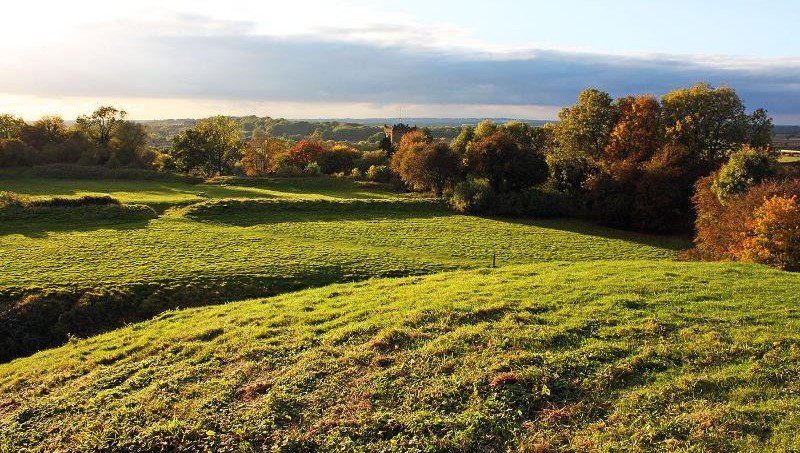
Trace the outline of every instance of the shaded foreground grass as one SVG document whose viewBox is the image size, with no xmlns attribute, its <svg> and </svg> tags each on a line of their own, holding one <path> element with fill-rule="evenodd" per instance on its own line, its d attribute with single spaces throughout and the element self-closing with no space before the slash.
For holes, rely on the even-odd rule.
<svg viewBox="0 0 800 453">
<path fill-rule="evenodd" d="M 272 446 L 281 450 L 345 449 L 450 451 L 575 449 L 586 450 L 694 449 L 699 451 L 790 450 L 800 447 L 795 435 L 800 423 L 800 281 L 793 275 L 753 265 L 632 261 L 599 261 L 580 263 L 543 263 L 332 286 L 266 299 L 164 313 L 156 319 L 0 365 L 0 442 L 10 452 L 27 446 L 35 450 L 203 449 L 246 450 Z"/>
</svg>

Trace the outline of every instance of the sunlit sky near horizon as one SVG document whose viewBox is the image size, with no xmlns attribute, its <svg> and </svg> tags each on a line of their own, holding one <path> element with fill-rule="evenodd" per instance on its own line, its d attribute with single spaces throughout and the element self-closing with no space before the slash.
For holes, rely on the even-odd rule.
<svg viewBox="0 0 800 453">
<path fill-rule="evenodd" d="M 201 117 L 216 114 L 250 114 L 295 118 L 396 117 L 401 107 L 408 117 L 504 117 L 552 119 L 560 107 L 572 103 L 580 90 L 590 85 L 620 95 L 643 93 L 659 94 L 700 81 L 735 87 L 750 108 L 766 107 L 779 124 L 800 124 L 800 48 L 797 44 L 799 1 L 612 1 L 562 0 L 555 2 L 496 0 L 492 2 L 411 0 L 390 2 L 358 0 L 226 1 L 49 2 L 34 0 L 4 4 L 0 27 L 0 111 L 34 119 L 44 114 L 58 114 L 70 119 L 108 102 L 125 109 L 136 119 Z"/>
</svg>

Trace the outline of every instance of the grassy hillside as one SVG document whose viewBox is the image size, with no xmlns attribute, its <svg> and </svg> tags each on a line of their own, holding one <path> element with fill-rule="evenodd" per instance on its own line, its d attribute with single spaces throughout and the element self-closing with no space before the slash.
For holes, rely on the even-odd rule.
<svg viewBox="0 0 800 453">
<path fill-rule="evenodd" d="M 245 451 L 273 447 L 284 451 L 331 450 L 501 451 L 600 450 L 788 451 L 800 448 L 795 434 L 800 427 L 800 282 L 795 275 L 751 265 L 633 261 L 596 261 L 573 263 L 542 263 L 331 286 L 272 298 L 164 313 L 156 319 L 0 365 L 0 442 L 6 450 L 125 450 L 199 449 Z"/>
<path fill-rule="evenodd" d="M 0 361 L 65 341 L 70 334 L 84 336 L 147 318 L 169 308 L 204 305 L 374 277 L 416 275 L 488 265 L 496 254 L 498 264 L 606 259 L 670 259 L 685 242 L 668 238 L 639 236 L 576 221 L 544 220 L 523 222 L 454 215 L 438 201 L 403 197 L 375 187 L 365 187 L 346 180 L 324 178 L 292 180 L 233 180 L 227 185 L 191 185 L 174 182 L 20 179 L 0 180 L 0 190 L 12 190 L 35 197 L 109 193 L 123 202 L 149 203 L 164 212 L 159 218 L 99 218 L 78 210 L 59 211 L 60 215 L 4 221 L 0 227 L 0 246 L 5 262 L 0 278 Z M 237 199 L 219 198 L 234 194 L 243 195 Z"/>
</svg>

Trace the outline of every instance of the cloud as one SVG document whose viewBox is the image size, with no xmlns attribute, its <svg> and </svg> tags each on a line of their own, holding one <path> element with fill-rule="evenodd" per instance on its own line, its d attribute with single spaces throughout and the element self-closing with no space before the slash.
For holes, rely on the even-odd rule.
<svg viewBox="0 0 800 453">
<path fill-rule="evenodd" d="M 83 34 L 52 42 L 37 52 L 28 52 L 0 61 L 0 84 L 8 94 L 43 96 L 175 98 L 254 102 L 396 105 L 452 105 L 451 117 L 469 105 L 506 106 L 517 113 L 520 106 L 554 106 L 571 104 L 579 91 L 590 86 L 608 91 L 615 96 L 640 93 L 659 94 L 700 81 L 735 87 L 750 108 L 764 107 L 777 116 L 787 118 L 800 117 L 800 62 L 792 60 L 765 60 L 724 57 L 660 55 L 618 55 L 535 48 L 496 48 L 478 45 L 471 52 L 466 32 L 444 26 L 426 30 L 407 24 L 366 23 L 360 26 L 314 28 L 313 32 L 284 36 L 256 33 L 257 25 L 245 21 L 213 20 L 197 16 L 175 15 L 144 25 L 128 22 L 107 23 Z M 456 37 L 450 42 L 441 35 Z"/>
</svg>

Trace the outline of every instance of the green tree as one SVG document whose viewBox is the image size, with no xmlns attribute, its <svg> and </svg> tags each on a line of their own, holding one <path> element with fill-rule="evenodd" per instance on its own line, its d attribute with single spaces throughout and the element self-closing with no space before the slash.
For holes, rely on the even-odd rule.
<svg viewBox="0 0 800 453">
<path fill-rule="evenodd" d="M 19 138 L 22 130 L 26 123 L 23 119 L 7 114 L 0 114 L 0 139 L 12 139 Z"/>
<path fill-rule="evenodd" d="M 531 187 L 545 181 L 548 175 L 548 167 L 544 155 L 528 147 L 521 147 L 510 133 L 503 129 L 499 129 L 490 135 L 474 142 L 468 148 L 465 161 L 468 173 L 474 176 L 487 178 L 495 191 L 499 193 Z"/>
<path fill-rule="evenodd" d="M 116 123 L 112 129 L 108 146 L 111 151 L 111 158 L 120 165 L 124 166 L 142 163 L 140 158 L 147 148 L 147 142 L 148 136 L 145 126 L 141 124 L 129 121 L 121 121 Z"/>
<path fill-rule="evenodd" d="M 768 114 L 766 110 L 760 108 L 752 112 L 748 117 L 748 135 L 747 142 L 751 147 L 762 148 L 766 148 L 772 145 L 773 134 L 774 128 L 772 119 Z"/>
<path fill-rule="evenodd" d="M 580 93 L 577 103 L 570 107 L 562 109 L 559 115 L 560 122 L 554 127 L 555 137 L 562 152 L 571 156 L 585 156 L 591 159 L 597 159 L 602 155 L 611 138 L 611 133 L 615 126 L 619 115 L 619 108 L 608 93 L 589 88 Z"/>
<path fill-rule="evenodd" d="M 728 87 L 714 88 L 707 84 L 699 83 L 690 88 L 671 91 L 662 97 L 662 110 L 668 138 L 685 147 L 694 158 L 711 168 L 723 162 L 731 151 L 747 141 L 748 121 L 742 101 L 733 89 Z"/>
<path fill-rule="evenodd" d="M 474 140 L 475 134 L 475 128 L 468 125 L 463 125 L 459 133 L 452 141 L 450 145 L 453 150 L 458 154 L 463 156 L 466 152 L 468 145 Z"/>
<path fill-rule="evenodd" d="M 108 148 L 112 135 L 112 131 L 117 124 L 123 122 L 127 113 L 112 106 L 101 106 L 89 116 L 83 115 L 76 120 L 76 128 L 102 148 Z"/>
<path fill-rule="evenodd" d="M 240 128 L 234 120 L 228 117 L 217 116 L 198 121 L 194 128 L 188 129 L 174 138 L 171 153 L 172 160 L 176 169 L 180 171 L 195 173 L 205 176 L 210 176 L 231 173 L 234 166 L 241 157 L 241 148 L 242 144 Z"/>
<path fill-rule="evenodd" d="M 752 187 L 771 177 L 776 175 L 777 162 L 775 156 L 771 153 L 745 146 L 740 150 L 733 153 L 727 163 L 722 166 L 714 178 L 710 188 L 722 203 L 731 198 L 742 194 Z"/>
</svg>

